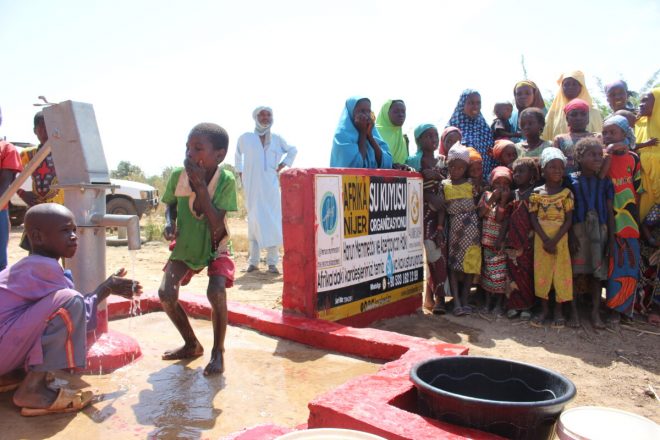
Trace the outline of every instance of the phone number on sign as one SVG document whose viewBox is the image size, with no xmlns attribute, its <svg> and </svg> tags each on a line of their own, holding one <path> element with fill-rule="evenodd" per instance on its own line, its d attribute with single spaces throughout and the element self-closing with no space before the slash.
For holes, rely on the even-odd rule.
<svg viewBox="0 0 660 440">
<path fill-rule="evenodd" d="M 419 274 L 417 270 L 411 270 L 404 272 L 395 274 L 391 277 L 387 277 L 387 282 L 388 288 L 398 287 L 404 285 L 415 282 L 419 280 Z"/>
</svg>

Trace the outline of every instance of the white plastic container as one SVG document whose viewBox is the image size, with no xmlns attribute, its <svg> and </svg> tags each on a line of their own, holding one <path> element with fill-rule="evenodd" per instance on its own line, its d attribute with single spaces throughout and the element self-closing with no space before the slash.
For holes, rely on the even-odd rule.
<svg viewBox="0 0 660 440">
<path fill-rule="evenodd" d="M 619 440 L 623 439 L 646 440 L 660 440 L 660 426 L 651 420 L 635 414 L 613 408 L 585 406 L 571 409 L 562 413 L 556 427 L 556 435 L 561 440 Z"/>
</svg>

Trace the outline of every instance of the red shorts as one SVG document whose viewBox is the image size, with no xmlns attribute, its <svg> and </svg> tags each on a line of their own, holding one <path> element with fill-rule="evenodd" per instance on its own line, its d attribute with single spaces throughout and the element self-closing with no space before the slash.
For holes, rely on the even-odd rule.
<svg viewBox="0 0 660 440">
<path fill-rule="evenodd" d="M 235 265 L 228 252 L 223 252 L 218 254 L 214 260 L 210 262 L 207 268 L 207 276 L 223 276 L 225 279 L 225 288 L 229 288 L 233 286 L 234 282 L 235 269 Z M 188 284 L 194 275 L 199 273 L 204 269 L 202 268 L 195 270 L 188 268 L 181 279 L 181 285 L 184 286 Z M 168 261 L 162 271 L 167 271 L 170 261 Z"/>
</svg>

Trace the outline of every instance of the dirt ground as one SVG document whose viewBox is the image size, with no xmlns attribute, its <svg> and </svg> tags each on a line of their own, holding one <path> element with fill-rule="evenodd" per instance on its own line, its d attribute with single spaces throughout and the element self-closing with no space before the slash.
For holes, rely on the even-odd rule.
<svg viewBox="0 0 660 440">
<path fill-rule="evenodd" d="M 468 346 L 472 355 L 498 357 L 536 364 L 559 372 L 572 380 L 578 389 L 577 396 L 568 407 L 590 405 L 613 407 L 639 414 L 660 423 L 660 402 L 654 393 L 660 394 L 660 329 L 641 322 L 632 323 L 634 330 L 621 328 L 617 331 L 595 331 L 584 317 L 582 329 L 568 329 L 534 328 L 527 324 L 491 316 L 484 318 L 477 315 L 463 317 L 426 315 L 420 312 L 416 315 L 382 321 L 374 324 L 376 328 Z M 263 271 L 248 274 L 238 271 L 246 266 L 246 224 L 242 220 L 230 219 L 230 229 L 235 238 L 237 274 L 234 288 L 229 290 L 229 299 L 271 309 L 281 308 L 282 276 L 269 275 Z M 165 242 L 147 242 L 137 254 L 133 262 L 125 247 L 107 247 L 107 272 L 125 266 L 131 276 L 139 279 L 147 292 L 156 290 L 161 280 L 162 270 L 169 253 Z M 10 265 L 25 254 L 17 247 L 22 228 L 14 228 L 11 233 L 9 251 Z M 182 291 L 205 295 L 206 276 L 195 276 Z"/>
</svg>

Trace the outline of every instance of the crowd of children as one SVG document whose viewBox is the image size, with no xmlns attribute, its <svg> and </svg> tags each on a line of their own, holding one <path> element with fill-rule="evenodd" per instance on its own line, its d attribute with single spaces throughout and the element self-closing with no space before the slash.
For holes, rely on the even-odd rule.
<svg viewBox="0 0 660 440">
<path fill-rule="evenodd" d="M 646 188 L 642 180 L 643 156 L 649 163 L 657 158 L 656 137 L 638 143 L 633 130 L 634 123 L 653 124 L 651 113 L 642 103 L 639 116 L 633 113 L 626 99 L 614 96 L 622 86 L 618 82 L 610 86 L 612 113 L 607 119 L 593 122 L 591 100 L 584 92 L 582 76 L 573 75 L 562 78 L 563 119 L 546 117 L 546 109 L 530 106 L 543 102 L 534 83 L 527 81 L 519 83 L 513 91 L 519 112 L 512 118 L 513 105 L 498 101 L 494 108 L 495 119 L 491 126 L 493 146 L 482 151 L 466 146 L 464 133 L 451 122 L 462 122 L 455 114 L 439 139 L 439 155 L 433 155 L 431 142 L 438 138 L 436 128 L 428 123 L 417 128 L 415 137 L 423 158 L 419 164 L 409 160 L 409 165 L 423 173 L 424 182 L 425 247 L 429 272 L 424 307 L 438 314 L 446 313 L 445 296 L 452 297 L 452 313 L 458 316 L 479 312 L 518 318 L 537 327 L 549 322 L 556 328 L 580 326 L 577 304 L 584 293 L 584 302 L 590 302 L 589 313 L 593 327 L 603 329 L 631 317 L 636 309 L 649 315 L 650 322 L 657 317 L 657 270 L 645 273 L 658 257 L 657 244 L 660 207 L 648 193 L 658 182 L 646 174 Z M 461 96 L 457 110 L 465 118 L 473 111 L 475 91 L 467 90 Z M 529 106 L 518 105 L 518 88 L 524 92 Z M 550 119 L 554 136 L 547 141 L 544 137 Z M 483 295 L 468 296 L 474 284 Z M 606 320 L 600 318 L 603 303 L 607 310 Z M 644 98 L 652 101 L 657 89 Z M 639 215 L 646 197 L 645 215 Z"/>
</svg>

